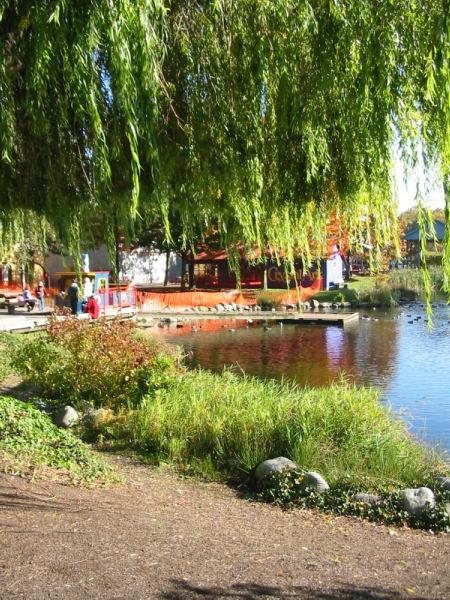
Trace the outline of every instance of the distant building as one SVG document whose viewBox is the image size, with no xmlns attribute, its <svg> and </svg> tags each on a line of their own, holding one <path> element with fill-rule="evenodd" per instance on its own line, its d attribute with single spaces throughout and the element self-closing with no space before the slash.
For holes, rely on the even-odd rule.
<svg viewBox="0 0 450 600">
<path fill-rule="evenodd" d="M 418 222 L 414 222 L 408 229 L 403 238 L 406 249 L 406 254 L 404 258 L 407 267 L 416 267 L 420 266 L 421 258 L 421 232 Z M 442 245 L 445 235 L 445 223 L 436 219 L 433 221 L 434 225 L 434 236 L 432 231 L 428 225 L 426 231 L 426 247 L 429 252 L 442 252 Z"/>
<path fill-rule="evenodd" d="M 119 257 L 121 282 L 139 285 L 164 285 L 166 266 L 168 270 L 168 283 L 176 283 L 180 282 L 181 265 L 181 258 L 172 252 L 167 259 L 166 253 L 150 247 L 140 247 L 127 251 L 121 251 Z M 82 258 L 84 271 L 113 271 L 108 251 L 104 244 L 92 250 L 83 250 Z M 48 274 L 50 287 L 56 287 L 56 280 L 62 272 L 74 270 L 74 264 L 73 257 L 49 253 L 45 258 L 45 269 Z"/>
</svg>

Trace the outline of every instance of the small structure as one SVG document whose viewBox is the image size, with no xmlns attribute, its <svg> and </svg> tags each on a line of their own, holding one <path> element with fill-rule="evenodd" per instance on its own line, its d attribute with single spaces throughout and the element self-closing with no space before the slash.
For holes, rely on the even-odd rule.
<svg viewBox="0 0 450 600">
<path fill-rule="evenodd" d="M 421 260 L 421 232 L 418 222 L 415 222 L 407 231 L 403 237 L 406 247 L 406 251 L 405 262 L 408 267 L 416 268 L 420 266 Z M 445 223 L 435 218 L 434 223 L 434 231 L 431 231 L 428 225 L 426 229 L 426 244 L 427 250 L 437 252 L 442 252 L 442 245 L 445 235 Z"/>
<path fill-rule="evenodd" d="M 134 313 L 136 308 L 136 290 L 134 286 L 110 286 L 110 271 L 89 271 L 81 273 L 82 281 L 88 278 L 92 283 L 92 292 L 98 303 L 101 316 L 113 315 L 119 312 L 129 312 Z M 66 291 L 73 281 L 77 279 L 77 274 L 73 271 L 67 271 L 54 274 L 54 283 L 59 291 L 55 298 L 55 306 L 62 307 L 70 308 L 70 301 Z M 84 312 L 82 302 L 80 297 L 77 308 L 78 313 Z"/>
</svg>

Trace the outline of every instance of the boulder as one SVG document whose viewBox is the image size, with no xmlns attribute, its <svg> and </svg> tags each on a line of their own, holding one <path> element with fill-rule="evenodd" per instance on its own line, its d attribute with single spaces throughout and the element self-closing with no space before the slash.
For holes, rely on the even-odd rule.
<svg viewBox="0 0 450 600">
<path fill-rule="evenodd" d="M 320 307 L 320 303 L 319 301 L 315 299 L 311 299 L 310 302 L 310 306 L 315 309 L 318 309 Z"/>
<path fill-rule="evenodd" d="M 412 515 L 420 515 L 426 508 L 435 506 L 435 497 L 432 491 L 426 487 L 419 488 L 410 488 L 402 490 L 401 494 L 403 501 L 403 506 L 408 513 Z"/>
<path fill-rule="evenodd" d="M 274 473 L 281 472 L 285 470 L 293 469 L 297 469 L 299 467 L 294 462 L 287 458 L 283 457 L 277 457 L 277 458 L 266 460 L 262 462 L 256 467 L 254 475 L 257 482 L 261 483 L 266 478 Z"/>
<path fill-rule="evenodd" d="M 43 400 L 38 400 L 35 402 L 35 406 L 39 411 L 44 413 L 48 415 L 51 415 L 53 411 L 53 407 Z"/>
<path fill-rule="evenodd" d="M 57 426 L 67 428 L 71 427 L 79 420 L 79 416 L 77 411 L 73 407 L 69 406 L 65 406 L 59 408 L 54 415 L 54 421 Z"/>
<path fill-rule="evenodd" d="M 98 429 L 102 424 L 107 422 L 111 419 L 113 415 L 113 411 L 110 409 L 101 407 L 96 409 L 89 410 L 83 417 L 82 422 L 86 425 L 94 429 Z"/>
<path fill-rule="evenodd" d="M 353 496 L 353 500 L 356 502 L 360 502 L 371 506 L 375 506 L 380 503 L 380 498 L 378 495 L 374 494 L 367 493 L 361 492 L 362 493 L 358 493 Z"/>
<path fill-rule="evenodd" d="M 325 479 L 317 472 L 306 472 L 303 477 L 303 480 L 300 487 L 302 490 L 306 490 L 308 488 L 313 489 L 321 493 L 327 491 L 329 488 L 329 486 Z"/>
<path fill-rule="evenodd" d="M 436 485 L 441 489 L 446 491 L 450 491 L 450 477 L 441 476 L 436 478 Z"/>
<path fill-rule="evenodd" d="M 324 309 L 328 309 L 332 307 L 332 304 L 329 302 L 321 302 L 319 305 L 320 308 Z"/>
</svg>

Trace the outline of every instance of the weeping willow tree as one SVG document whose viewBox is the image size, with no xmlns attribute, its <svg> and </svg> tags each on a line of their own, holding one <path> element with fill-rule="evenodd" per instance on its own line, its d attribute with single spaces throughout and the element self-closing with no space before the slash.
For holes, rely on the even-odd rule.
<svg viewBox="0 0 450 600">
<path fill-rule="evenodd" d="M 450 23 L 449 0 L 11 0 L 0 0 L 0 221 L 5 246 L 26 230 L 28 213 L 50 225 L 77 256 L 79 241 L 100 218 L 111 247 L 118 232 L 131 236 L 135 227 L 158 214 L 164 221 L 170 239 L 170 214 L 182 223 L 185 245 L 191 245 L 196 231 L 214 231 L 231 250 L 239 242 L 280 253 L 293 264 L 294 253 L 307 262 L 324 251 L 326 223 L 331 213 L 341 220 L 353 241 L 362 240 L 368 221 L 378 248 L 395 238 L 396 212 L 392 176 L 392 147 L 398 141 L 406 161 L 413 165 L 420 153 L 425 166 L 437 165 L 446 193 L 446 284 L 450 287 Z"/>
</svg>

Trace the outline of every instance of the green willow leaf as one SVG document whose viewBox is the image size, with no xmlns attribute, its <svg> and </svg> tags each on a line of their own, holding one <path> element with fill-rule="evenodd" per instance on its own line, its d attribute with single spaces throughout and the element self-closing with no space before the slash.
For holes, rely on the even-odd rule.
<svg viewBox="0 0 450 600">
<path fill-rule="evenodd" d="M 21 226 L 23 236 L 33 219 L 16 217 L 21 210 L 46 220 L 64 244 L 74 252 L 83 237 L 102 222 L 111 249 L 118 234 L 129 237 L 149 220 L 160 216 L 170 239 L 170 223 L 182 224 L 185 247 L 191 247 L 200 232 L 215 232 L 225 247 L 272 248 L 276 257 L 284 256 L 292 267 L 295 254 L 307 262 L 324 252 L 324 227 L 331 214 L 338 215 L 353 243 L 360 243 L 365 225 L 370 218 L 373 265 L 381 258 L 379 248 L 396 238 L 396 207 L 392 184 L 392 143 L 398 138 L 405 161 L 413 162 L 420 148 L 425 166 L 436 166 L 444 183 L 450 178 L 450 21 L 448 0 L 402 0 L 378 2 L 371 0 L 197 0 L 82 0 L 0 0 L 0 213 L 3 246 L 14 242 Z M 444 258 L 447 286 L 450 279 L 450 243 L 448 211 Z"/>
</svg>

